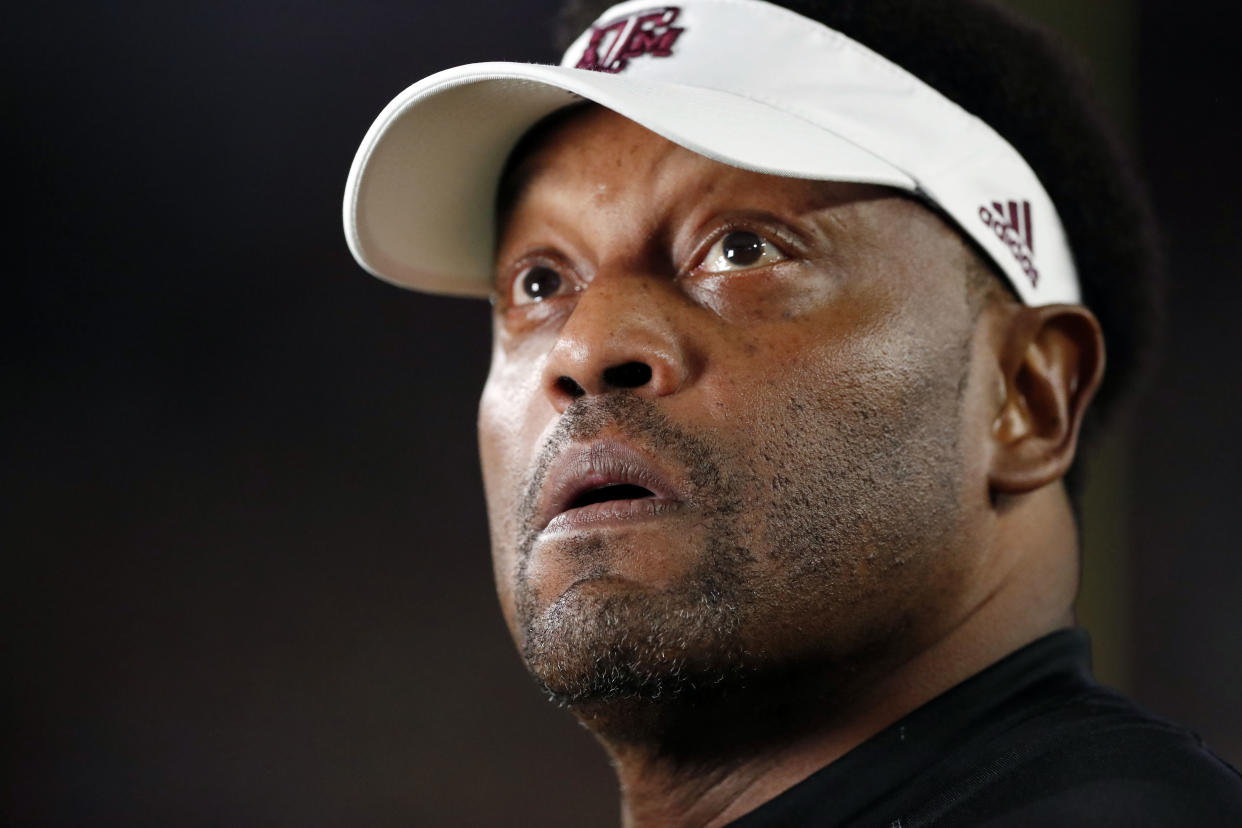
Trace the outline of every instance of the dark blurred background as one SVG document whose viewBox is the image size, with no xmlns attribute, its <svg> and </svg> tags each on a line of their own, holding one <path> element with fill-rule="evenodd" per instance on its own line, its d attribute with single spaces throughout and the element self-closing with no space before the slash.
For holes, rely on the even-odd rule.
<svg viewBox="0 0 1242 828">
<path fill-rule="evenodd" d="M 3 28 L 9 251 L 0 334 L 3 589 L 8 772 L 0 820 L 11 825 L 592 825 L 617 821 L 612 774 L 588 734 L 538 696 L 513 652 L 493 599 L 472 420 L 489 348 L 485 304 L 409 295 L 364 276 L 349 257 L 340 230 L 340 197 L 349 162 L 372 117 L 406 84 L 447 65 L 486 59 L 555 60 L 547 33 L 556 0 L 494 4 L 253 0 L 247 4 L 126 0 L 12 5 Z M 1191 724 L 1227 759 L 1242 761 L 1242 566 L 1238 560 L 1238 421 L 1242 238 L 1236 48 L 1223 1 L 1013 0 L 1066 33 L 1097 68 L 1102 90 L 1144 163 L 1170 243 L 1167 355 L 1131 425 L 1103 448 L 1093 489 L 1083 620 L 1096 636 L 1100 673 L 1158 712 Z"/>
</svg>

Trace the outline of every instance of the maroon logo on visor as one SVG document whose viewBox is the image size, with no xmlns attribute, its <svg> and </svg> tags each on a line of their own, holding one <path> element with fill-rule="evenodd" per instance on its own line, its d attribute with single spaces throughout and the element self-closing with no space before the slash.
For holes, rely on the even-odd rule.
<svg viewBox="0 0 1242 828">
<path fill-rule="evenodd" d="M 1033 263 L 1033 228 L 1030 202 L 1009 200 L 1005 203 L 994 201 L 989 205 L 981 205 L 978 212 L 981 219 L 1009 249 L 1034 287 L 1038 285 L 1039 273 Z"/>
<path fill-rule="evenodd" d="M 576 68 L 613 73 L 617 73 L 625 69 L 631 59 L 645 55 L 656 57 L 671 57 L 673 45 L 685 29 L 672 25 L 680 13 L 680 7 L 662 7 L 639 12 L 603 25 L 593 27 L 585 50 L 576 64 Z"/>
</svg>

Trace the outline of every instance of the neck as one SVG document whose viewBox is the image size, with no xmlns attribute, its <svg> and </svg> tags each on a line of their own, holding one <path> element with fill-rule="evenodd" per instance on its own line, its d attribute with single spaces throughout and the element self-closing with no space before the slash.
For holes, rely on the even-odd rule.
<svg viewBox="0 0 1242 828">
<path fill-rule="evenodd" d="M 837 665 L 817 670 L 785 670 L 729 688 L 713 688 L 711 693 L 657 703 L 648 700 L 613 703 L 575 711 L 609 749 L 620 782 L 625 826 L 720 826 L 738 818 L 852 749 L 902 715 L 903 702 L 891 697 L 889 710 L 858 693 L 857 688 L 874 682 L 848 666 Z"/>
</svg>

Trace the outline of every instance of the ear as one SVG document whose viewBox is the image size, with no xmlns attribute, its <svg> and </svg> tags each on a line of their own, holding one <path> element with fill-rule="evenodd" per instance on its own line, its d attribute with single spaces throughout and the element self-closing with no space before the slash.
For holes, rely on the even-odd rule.
<svg viewBox="0 0 1242 828">
<path fill-rule="evenodd" d="M 993 449 L 988 480 L 993 491 L 1016 493 L 1032 491 L 1062 477 L 1071 466 L 1084 413 L 1104 374 L 1104 342 L 1098 321 L 1085 307 L 1074 305 L 1053 305 L 1034 308 L 1018 306 L 1002 339 L 999 354 L 1003 393 L 992 424 Z"/>
</svg>

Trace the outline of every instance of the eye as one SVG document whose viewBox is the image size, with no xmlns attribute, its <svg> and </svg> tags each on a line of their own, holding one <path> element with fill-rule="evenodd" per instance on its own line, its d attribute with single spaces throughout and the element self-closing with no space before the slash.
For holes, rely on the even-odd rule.
<svg viewBox="0 0 1242 828">
<path fill-rule="evenodd" d="M 749 231 L 738 230 L 727 233 L 712 245 L 705 256 L 699 269 L 707 272 L 716 273 L 734 271 L 773 264 L 787 258 L 773 244 L 757 234 Z"/>
<path fill-rule="evenodd" d="M 512 291 L 512 302 L 514 306 L 531 304 L 553 297 L 563 289 L 563 279 L 560 273 L 547 265 L 535 264 L 522 271 L 514 281 Z"/>
</svg>

